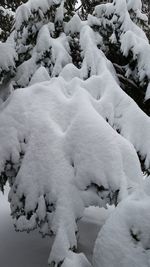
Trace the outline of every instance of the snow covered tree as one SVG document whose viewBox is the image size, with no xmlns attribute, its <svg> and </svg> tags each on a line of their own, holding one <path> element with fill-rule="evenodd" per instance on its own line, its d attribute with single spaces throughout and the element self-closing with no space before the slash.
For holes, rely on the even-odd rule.
<svg viewBox="0 0 150 267">
<path fill-rule="evenodd" d="M 150 23 L 150 4 L 149 0 L 142 0 L 142 7 L 144 12 L 147 13 L 148 17 L 149 25 Z"/>
<path fill-rule="evenodd" d="M 14 13 L 18 7 L 23 3 L 27 2 L 27 0 L 1 0 L 0 3 L 1 6 L 5 9 L 12 10 Z"/>
<path fill-rule="evenodd" d="M 81 3 L 81 7 L 80 5 L 81 11 L 81 16 L 83 17 L 87 17 L 88 15 L 93 13 L 95 6 L 99 5 L 100 4 L 109 3 L 107 2 L 112 2 L 112 0 L 82 0 L 80 1 Z"/>
<path fill-rule="evenodd" d="M 2 41 L 6 41 L 7 38 L 10 34 L 12 30 L 14 21 L 15 12 L 18 7 L 24 2 L 27 2 L 27 0 L 22 1 L 20 0 L 11 0 L 13 1 L 7 0 L 1 0 L 0 3 L 0 40 Z"/>
<path fill-rule="evenodd" d="M 144 99 L 148 100 L 149 98 L 148 92 L 149 84 L 149 64 L 146 59 L 146 57 L 149 57 L 149 44 L 146 36 L 142 29 L 148 32 L 149 28 L 147 21 L 147 17 L 141 13 L 141 1 L 121 1 L 119 4 L 119 1 L 114 1 L 113 4 L 109 4 L 97 6 L 95 10 L 95 16 L 99 18 L 99 20 L 90 23 L 96 24 L 92 26 L 96 31 L 100 32 L 103 37 L 103 41 L 105 45 L 103 49 L 106 55 L 113 63 L 118 75 L 121 85 L 122 89 L 132 97 L 145 112 L 149 114 L 150 112 L 149 100 L 146 104 Z M 143 45 L 146 49 L 142 50 Z"/>
<path fill-rule="evenodd" d="M 17 9 L 16 18 L 13 35 L 4 43 L 0 44 L 1 89 L 0 122 L 0 183 L 2 191 L 7 180 L 10 186 L 9 200 L 16 230 L 29 232 L 37 228 L 43 236 L 48 235 L 53 236 L 54 240 L 53 245 L 50 250 L 49 263 L 51 267 L 92 267 L 125 267 L 130 266 L 149 267 L 150 230 L 149 223 L 150 206 L 149 183 L 144 180 L 139 159 L 141 159 L 143 171 L 150 172 L 150 119 L 126 93 L 128 86 L 130 91 L 134 90 L 135 98 L 140 92 L 143 98 L 150 99 L 150 71 L 149 64 L 150 46 L 144 32 L 147 22 L 147 17 L 141 13 L 141 1 L 119 0 L 96 6 L 93 15 L 89 14 L 87 20 L 83 20 L 74 12 L 76 1 L 50 0 L 30 0 Z M 95 244 L 92 264 L 88 261 L 84 255 L 78 252 L 78 223 L 91 206 L 98 207 L 99 212 L 105 209 L 108 216 L 99 234 Z M 6 85 L 6 81 L 16 88 L 11 94 Z M 8 98 L 5 94 L 6 91 L 10 94 Z"/>
<path fill-rule="evenodd" d="M 11 11 L 7 9 L 2 7 L 1 5 L 0 8 L 0 40 L 2 41 L 6 41 L 7 37 L 9 36 L 13 25 L 14 19 L 14 13 Z"/>
<path fill-rule="evenodd" d="M 15 75 L 16 71 L 16 66 L 15 62 L 17 59 L 17 55 L 15 51 L 13 43 L 11 38 L 8 38 L 8 39 L 5 43 L 1 42 L 0 45 L 0 59 L 1 57 L 0 64 L 0 103 L 2 103 L 6 100 L 13 89 L 12 82 L 11 84 L 12 79 Z"/>
</svg>

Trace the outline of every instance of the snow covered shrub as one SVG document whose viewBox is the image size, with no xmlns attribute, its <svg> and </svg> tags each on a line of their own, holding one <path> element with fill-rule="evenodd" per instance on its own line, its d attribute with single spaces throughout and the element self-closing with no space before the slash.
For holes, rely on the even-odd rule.
<svg viewBox="0 0 150 267">
<path fill-rule="evenodd" d="M 2 191 L 8 179 L 10 186 L 9 200 L 16 230 L 21 231 L 30 231 L 38 228 L 43 236 L 48 235 L 53 236 L 53 245 L 50 252 L 49 261 L 50 266 L 57 267 L 100 267 L 110 266 L 111 260 L 114 254 L 117 264 L 120 258 L 119 254 L 111 252 L 121 244 L 120 252 L 125 265 L 118 265 L 125 267 L 131 266 L 133 262 L 129 260 L 127 266 L 127 257 L 123 251 L 126 243 L 132 257 L 138 254 L 141 255 L 142 267 L 150 267 L 147 259 L 150 240 L 144 236 L 149 232 L 149 203 L 145 207 L 145 202 L 149 202 L 149 197 L 144 195 L 145 187 L 138 154 L 141 160 L 143 171 L 150 172 L 150 119 L 120 87 L 120 83 L 113 65 L 106 57 L 113 61 L 109 51 L 115 51 L 114 56 L 118 55 L 125 64 L 120 67 L 130 78 L 130 84 L 147 88 L 149 81 L 149 64 L 145 52 L 149 53 L 150 48 L 146 36 L 141 28 L 137 26 L 138 19 L 146 21 L 145 17 L 140 11 L 142 1 L 116 0 L 111 3 L 103 4 L 95 8 L 95 15 L 89 15 L 87 20 L 83 21 L 78 15 L 73 13 L 75 1 L 47 0 L 30 0 L 17 9 L 14 33 L 14 42 L 10 43 L 11 38 L 4 44 L 0 44 L 4 51 L 1 55 L 5 58 L 1 62 L 3 69 L 10 73 L 17 67 L 16 73 L 12 83 L 15 87 L 26 87 L 14 90 L 8 98 L 1 97 L 3 101 L 0 106 L 0 182 Z M 79 220 L 84 216 L 84 209 L 92 206 L 96 206 L 107 211 L 109 206 L 113 206 L 114 210 L 104 224 L 96 242 L 94 250 L 93 263 L 89 263 L 84 255 L 78 253 L 77 233 Z M 114 233 L 119 229 L 115 244 L 112 248 L 111 221 L 114 226 Z M 104 248 L 103 244 L 107 246 L 106 259 L 99 257 Z M 12 49 L 9 54 L 5 52 L 9 45 Z M 145 216 L 145 220 L 141 222 L 141 215 Z M 69 8 L 72 3 L 73 8 L 69 13 Z M 107 228 L 110 238 L 107 237 Z M 131 17 L 136 14 L 136 19 Z M 148 89 L 145 97 L 148 97 Z"/>
</svg>

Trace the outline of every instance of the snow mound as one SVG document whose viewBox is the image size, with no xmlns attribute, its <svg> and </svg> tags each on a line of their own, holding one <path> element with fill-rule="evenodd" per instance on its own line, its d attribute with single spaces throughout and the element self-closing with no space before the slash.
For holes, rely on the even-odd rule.
<svg viewBox="0 0 150 267">
<path fill-rule="evenodd" d="M 150 266 L 150 252 L 149 248 L 150 244 L 149 240 L 150 232 L 150 227 L 149 223 L 150 217 L 150 201 L 149 197 L 145 195 L 141 192 L 137 192 L 123 201 L 118 206 L 110 216 L 101 230 L 96 241 L 94 251 L 93 261 L 94 267 L 125 267 L 129 266 L 146 267 Z"/>
<path fill-rule="evenodd" d="M 33 84 L 41 82 L 48 81 L 50 80 L 50 77 L 46 69 L 47 68 L 45 68 L 41 66 L 34 74 L 31 79 L 29 85 L 33 85 Z"/>
<path fill-rule="evenodd" d="M 87 260 L 83 254 L 76 254 L 69 252 L 67 257 L 62 265 L 62 267 L 78 267 L 76 266 L 81 267 L 92 267 L 90 263 Z"/>
</svg>

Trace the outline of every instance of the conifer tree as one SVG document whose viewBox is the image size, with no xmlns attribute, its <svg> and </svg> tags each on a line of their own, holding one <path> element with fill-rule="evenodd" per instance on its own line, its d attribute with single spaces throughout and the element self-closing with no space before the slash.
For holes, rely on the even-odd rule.
<svg viewBox="0 0 150 267">
<path fill-rule="evenodd" d="M 150 25 L 150 2 L 147 0 L 142 0 L 142 5 L 143 11 L 147 14 L 149 23 Z"/>
<path fill-rule="evenodd" d="M 53 267 L 86 267 L 121 267 L 120 262 L 124 261 L 124 266 L 140 266 L 148 267 L 150 240 L 149 241 L 150 229 L 149 225 L 150 201 L 148 186 L 143 178 L 142 168 L 143 172 L 150 173 L 150 119 L 136 104 L 134 100 L 145 110 L 144 101 L 150 99 L 150 70 L 149 66 L 150 46 L 144 30 L 148 27 L 147 18 L 141 11 L 142 6 L 141 1 L 116 0 L 96 5 L 97 1 L 83 1 L 81 10 L 76 11 L 76 1 L 50 0 L 30 0 L 17 9 L 13 33 L 6 43 L 0 43 L 0 61 L 1 87 L 9 77 L 15 90 L 8 98 L 2 94 L 0 106 L 0 186 L 3 191 L 6 181 L 10 184 L 9 200 L 16 230 L 29 232 L 37 228 L 43 236 L 47 235 L 53 236 L 54 242 L 50 250 L 49 265 Z M 84 254 L 78 254 L 78 243 L 77 239 L 78 223 L 84 215 L 85 210 L 92 206 L 98 206 L 100 212 L 105 210 L 107 214 L 106 219 L 95 244 L 92 264 L 88 261 Z M 115 253 L 112 261 L 112 245 Z M 124 251 L 126 247 L 130 257 Z"/>
<path fill-rule="evenodd" d="M 145 102 L 145 97 L 147 101 L 149 99 L 146 95 L 147 88 L 149 87 L 149 77 L 148 65 L 146 68 L 146 61 L 142 63 L 145 56 L 141 49 L 135 44 L 136 42 L 146 47 L 146 52 L 144 52 L 149 54 L 149 46 L 147 38 L 143 31 L 149 33 L 149 28 L 147 18 L 144 14 L 141 13 L 141 1 L 136 2 L 132 5 L 132 1 L 127 1 L 122 2 L 122 7 L 125 13 L 121 15 L 118 7 L 119 5 L 117 1 L 113 1 L 114 8 L 111 9 L 111 5 L 108 4 L 95 9 L 95 15 L 98 16 L 101 22 L 99 27 L 97 24 L 93 27 L 103 36 L 104 45 L 105 43 L 104 51 L 106 55 L 113 63 L 115 67 L 123 89 L 127 93 L 131 96 L 144 111 L 148 114 L 150 113 L 149 101 Z M 131 46 L 126 49 L 126 51 L 123 51 L 123 47 L 128 38 L 131 33 L 132 37 L 130 40 Z M 142 69 L 146 69 L 143 73 L 141 77 Z"/>
<path fill-rule="evenodd" d="M 0 6 L 0 41 L 6 41 L 6 40 L 10 34 L 11 31 L 13 26 L 14 18 L 14 13 L 9 10 L 10 9 L 3 8 L 3 6 Z"/>
<path fill-rule="evenodd" d="M 5 9 L 11 10 L 11 11 L 15 12 L 18 7 L 23 3 L 27 2 L 27 0 L 1 0 L 0 2 L 1 6 Z"/>
</svg>

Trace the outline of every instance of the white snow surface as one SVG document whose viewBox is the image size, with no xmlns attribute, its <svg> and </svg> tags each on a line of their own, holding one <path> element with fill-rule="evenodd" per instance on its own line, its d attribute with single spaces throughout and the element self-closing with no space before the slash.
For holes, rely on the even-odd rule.
<svg viewBox="0 0 150 267">
<path fill-rule="evenodd" d="M 107 202 L 111 204 L 122 200 L 139 188 L 143 189 L 142 175 L 138 158 L 133 146 L 146 158 L 146 165 L 150 166 L 149 141 L 150 124 L 148 118 L 138 107 L 119 87 L 111 63 L 107 60 L 102 52 L 97 53 L 98 49 L 94 41 L 99 42 L 89 26 L 85 25 L 82 30 L 81 46 L 85 54 L 82 68 L 78 71 L 71 63 L 66 65 L 61 72 L 60 77 L 54 78 L 49 81 L 36 83 L 29 87 L 17 90 L 1 105 L 0 122 L 0 144 L 0 172 L 4 170 L 6 161 L 11 161 L 16 167 L 20 162 L 20 154 L 24 154 L 21 165 L 9 194 L 12 214 L 18 218 L 15 222 L 17 229 L 21 231 L 34 229 L 38 226 L 43 235 L 51 231 L 55 236 L 48 263 L 54 262 L 58 263 L 66 258 L 65 264 L 71 261 L 68 251 L 77 246 L 76 234 L 77 228 L 76 221 L 83 216 L 84 208 L 92 205 L 106 207 Z M 89 67 L 91 68 L 92 77 L 84 81 Z M 81 260 L 82 256 L 77 256 L 77 260 L 84 266 L 85 259 Z M 119 129 L 124 138 L 116 132 L 113 128 Z M 103 186 L 99 193 L 96 188 Z M 87 38 L 88 42 L 84 43 L 82 39 Z M 44 72 L 43 67 L 39 73 Z"/>
<path fill-rule="evenodd" d="M 12 45 L 9 41 L 5 43 L 0 42 L 0 74 L 3 71 L 8 71 L 13 68 L 15 67 L 15 59 L 17 59 L 17 55 L 13 46 L 13 43 Z"/>
<path fill-rule="evenodd" d="M 92 267 L 90 263 L 87 260 L 84 255 L 85 254 L 75 254 L 71 252 L 69 252 L 67 257 L 62 265 L 62 267 L 71 267 L 69 266 L 76 267 Z"/>
<path fill-rule="evenodd" d="M 114 2 L 96 7 L 95 11 L 96 17 L 90 16 L 84 24 L 76 14 L 70 22 L 65 24 L 65 32 L 55 39 L 53 35 L 54 24 L 39 25 L 39 31 L 36 44 L 32 49 L 32 57 L 21 64 L 17 69 L 16 82 L 19 86 L 28 86 L 27 88 L 15 90 L 0 106 L 0 173 L 8 172 L 11 186 L 9 197 L 10 206 L 16 229 L 20 231 L 30 231 L 38 228 L 43 235 L 49 234 L 54 235 L 54 241 L 50 252 L 49 263 L 56 264 L 63 263 L 62 267 L 92 267 L 121 267 L 149 267 L 150 263 L 149 250 L 149 214 L 150 204 L 145 185 L 137 153 L 144 159 L 146 168 L 150 168 L 150 119 L 138 107 L 133 100 L 120 89 L 113 66 L 98 47 L 103 45 L 102 37 L 91 28 L 92 23 L 104 23 L 102 16 L 105 12 L 107 16 L 114 14 L 111 22 L 115 24 L 118 13 L 122 31 L 120 35 L 121 49 L 126 57 L 131 49 L 136 60 L 138 58 L 138 68 L 140 80 L 149 75 L 150 71 L 147 59 L 150 52 L 147 38 L 141 29 L 130 19 L 128 11 L 132 10 L 141 14 L 140 1 L 115 0 Z M 81 218 L 87 222 L 89 217 L 94 220 L 99 227 L 103 226 L 96 241 L 93 258 L 93 263 L 90 263 L 83 253 L 75 253 L 78 244 L 77 240 L 78 222 Z M 56 21 L 62 10 L 64 1 L 41 0 L 31 0 L 19 7 L 16 16 L 16 25 L 18 32 L 23 21 L 28 21 L 34 9 L 42 17 L 52 4 L 61 4 L 57 12 Z M 81 50 L 82 59 L 81 69 L 76 68 L 70 55 L 69 38 L 68 34 L 78 34 Z M 14 66 L 14 47 L 0 68 L 8 70 Z M 6 53 L 6 47 L 0 42 L 1 52 Z M 111 40 L 115 43 L 115 27 Z M 48 53 L 49 60 L 44 60 L 44 53 Z M 95 208 L 98 214 L 95 219 Z M 19 47 L 20 51 L 27 48 Z M 13 172 L 18 172 L 15 178 Z M 140 49 L 144 46 L 144 50 Z"/>
<path fill-rule="evenodd" d="M 126 267 L 130 266 L 135 267 L 150 267 L 150 254 L 149 245 L 150 227 L 149 223 L 150 217 L 150 199 L 147 195 L 142 195 L 142 192 L 137 192 L 120 203 L 113 213 L 110 216 L 101 230 L 96 241 L 94 250 L 93 263 L 95 267 Z"/>
<path fill-rule="evenodd" d="M 45 69 L 42 65 L 41 67 L 37 69 L 37 70 L 32 77 L 30 81 L 29 85 L 33 85 L 33 84 L 42 82 L 50 80 L 50 77 L 46 69 L 46 67 Z"/>
<path fill-rule="evenodd" d="M 47 82 L 43 82 L 24 89 L 18 89 L 1 105 L 0 122 L 0 144 L 0 172 L 4 170 L 6 161 L 11 160 L 15 167 L 19 162 L 20 152 L 24 154 L 21 165 L 10 192 L 9 197 L 12 213 L 20 215 L 15 222 L 18 231 L 31 230 L 37 227 L 37 221 L 42 234 L 52 231 L 55 235 L 54 243 L 50 253 L 49 262 L 59 262 L 68 257 L 69 249 L 78 246 L 75 233 L 77 229 L 76 220 L 83 216 L 84 208 L 94 204 L 104 208 L 111 197 L 113 202 L 113 195 L 118 189 L 119 191 L 116 201 L 120 201 L 139 188 L 143 189 L 142 175 L 138 158 L 133 146 L 113 129 L 105 120 L 107 118 L 110 124 L 116 124 L 122 130 L 122 134 L 140 148 L 143 153 L 147 153 L 147 162 L 149 163 L 148 145 L 149 139 L 144 137 L 140 138 L 141 130 L 137 131 L 137 127 L 142 127 L 145 135 L 149 133 L 149 118 L 141 112 L 137 106 L 120 88 L 109 70 L 110 66 L 102 53 L 99 58 L 102 68 L 99 76 L 93 76 L 85 81 L 75 77 L 71 81 L 67 81 L 62 77 L 54 78 Z M 107 191 L 97 193 L 94 185 L 101 186 Z M 132 123 L 137 117 L 138 123 Z"/>
<path fill-rule="evenodd" d="M 27 267 L 47 267 L 47 259 L 50 247 L 51 247 L 53 242 L 53 238 L 48 237 L 42 238 L 37 231 L 30 232 L 29 234 L 25 233 L 16 232 L 13 226 L 13 222 L 10 216 L 10 210 L 7 198 L 9 188 L 8 184 L 5 188 L 5 194 L 0 193 L 0 249 L 0 266 L 7 267 L 14 267 L 18 266 Z M 110 208 L 107 210 L 103 208 L 101 209 L 97 207 L 90 207 L 85 210 L 83 218 L 79 224 L 79 228 L 80 234 L 78 238 L 78 252 L 82 251 L 91 262 L 94 243 L 100 228 L 103 224 L 103 222 L 108 216 Z M 75 257 L 72 253 L 68 254 L 69 259 L 72 258 L 71 264 L 74 264 L 73 260 L 76 262 Z M 86 259 L 84 264 L 89 264 Z M 80 261 L 83 261 L 83 254 Z M 80 255 L 76 258 L 80 258 Z M 8 255 L 8 250 L 9 252 L 9 258 Z"/>
</svg>

